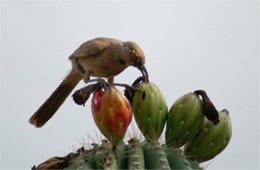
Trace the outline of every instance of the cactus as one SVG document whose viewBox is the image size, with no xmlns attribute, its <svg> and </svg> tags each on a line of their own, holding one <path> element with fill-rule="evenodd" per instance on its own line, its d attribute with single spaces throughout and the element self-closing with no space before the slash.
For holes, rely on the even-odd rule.
<svg viewBox="0 0 260 170">
<path fill-rule="evenodd" d="M 132 110 L 131 106 L 129 102 L 123 94 L 114 87 L 111 87 L 104 91 L 101 89 L 97 90 L 94 94 L 93 99 L 92 97 L 91 107 L 93 115 L 94 120 L 96 124 L 105 137 L 113 143 L 115 143 L 119 142 L 123 139 L 129 124 L 130 124 L 132 117 Z"/>
<path fill-rule="evenodd" d="M 213 123 L 207 119 L 205 119 L 203 124 L 200 130 L 197 135 L 193 138 L 194 139 L 185 145 L 184 153 L 190 158 L 199 162 L 203 162 L 209 160 L 213 158 L 225 149 L 225 148 L 228 144 L 231 138 L 232 133 L 231 122 L 228 112 L 226 109 L 225 109 L 220 112 L 219 113 L 219 123 L 215 126 Z"/>
<path fill-rule="evenodd" d="M 202 89 L 193 93 L 189 93 L 179 98 L 172 106 L 168 115 L 168 111 L 165 99 L 156 85 L 149 82 L 145 82 L 134 86 L 129 94 L 129 98 L 132 102 L 132 107 L 129 101 L 113 86 L 108 86 L 101 89 L 100 85 L 91 85 L 84 88 L 75 95 L 78 104 L 84 104 L 92 92 L 94 92 L 91 104 L 91 107 L 94 120 L 99 129 L 108 140 L 103 140 L 101 145 L 92 144 L 93 147 L 86 149 L 82 147 L 75 153 L 71 153 L 64 157 L 55 157 L 51 158 L 37 166 L 32 167 L 32 169 L 104 169 L 108 170 L 121 169 L 129 169 L 134 170 L 139 169 L 143 170 L 148 169 L 161 169 L 165 170 L 176 169 L 185 169 L 189 170 L 196 169 L 202 169 L 199 163 L 213 158 L 225 148 L 229 142 L 231 137 L 231 124 L 227 110 L 217 113 L 213 104 Z M 129 124 L 132 118 L 132 109 L 133 108 L 135 119 L 139 128 L 146 139 L 142 141 L 135 138 L 130 139 L 127 144 L 122 142 Z M 166 143 L 158 142 L 166 122 L 167 120 L 166 137 Z M 200 100 L 199 94 L 203 98 Z"/>
<path fill-rule="evenodd" d="M 204 120 L 204 116 L 202 107 L 202 103 L 200 99 L 196 94 L 192 93 L 189 93 L 181 97 L 174 103 L 170 109 L 167 121 L 166 136 L 166 144 L 177 148 L 182 146 L 187 142 L 191 140 L 197 133 Z"/>
<path fill-rule="evenodd" d="M 55 166 L 55 169 L 63 169 L 67 170 L 76 169 L 104 169 L 108 170 L 121 169 L 129 169 L 133 170 L 140 169 L 162 169 L 166 170 L 175 169 L 185 169 L 189 170 L 194 169 L 202 169 L 197 162 L 187 159 L 182 153 L 180 149 L 176 149 L 170 148 L 165 145 L 162 145 L 157 142 L 139 141 L 135 138 L 129 140 L 129 144 L 119 143 L 117 145 L 113 145 L 110 143 L 104 140 L 102 144 L 98 146 L 97 144 L 93 145 L 94 147 L 88 150 L 82 149 L 75 153 L 71 153 L 64 157 L 59 157 L 59 165 L 57 162 L 57 157 L 51 159 L 41 164 L 37 167 L 32 168 L 35 169 L 53 169 Z"/>
<path fill-rule="evenodd" d="M 168 111 L 166 101 L 159 88 L 154 84 L 149 82 L 146 83 L 142 83 L 137 85 L 137 89 L 133 97 L 132 106 L 134 114 L 135 119 L 140 130 L 147 140 L 154 140 L 156 141 L 160 137 L 166 122 L 167 116 Z"/>
</svg>

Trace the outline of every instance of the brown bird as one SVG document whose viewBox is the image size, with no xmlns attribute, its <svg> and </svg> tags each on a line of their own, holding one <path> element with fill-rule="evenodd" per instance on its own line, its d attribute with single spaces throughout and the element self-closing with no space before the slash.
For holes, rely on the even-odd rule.
<svg viewBox="0 0 260 170">
<path fill-rule="evenodd" d="M 145 61 L 145 56 L 143 52 L 139 46 L 135 43 L 131 41 L 124 42 L 122 41 L 110 38 L 95 38 L 84 43 L 77 49 L 75 50 L 69 58 L 72 63 L 72 69 L 66 77 L 50 96 L 32 116 L 29 120 L 31 124 L 37 127 L 42 127 L 55 113 L 75 87 L 79 82 L 79 81 L 83 79 L 85 83 L 91 82 L 90 77 L 102 77 L 107 78 L 109 83 L 113 83 L 114 77 L 120 73 L 129 66 L 133 66 L 138 68 L 140 70 L 144 77 L 148 77 L 148 74 L 146 70 L 144 65 Z"/>
</svg>

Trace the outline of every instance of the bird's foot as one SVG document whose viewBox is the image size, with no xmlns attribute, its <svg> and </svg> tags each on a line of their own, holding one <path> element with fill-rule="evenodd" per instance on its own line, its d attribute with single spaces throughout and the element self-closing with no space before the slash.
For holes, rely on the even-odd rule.
<svg viewBox="0 0 260 170">
<path fill-rule="evenodd" d="M 124 93 L 127 98 L 131 103 L 135 92 L 136 91 L 138 91 L 137 85 L 141 83 L 142 82 L 146 82 L 145 77 L 143 76 L 141 76 L 134 81 L 132 85 L 116 83 L 109 83 L 104 79 L 99 78 L 90 80 L 89 79 L 87 83 L 91 83 L 96 82 L 96 83 L 88 85 L 74 92 L 74 93 L 72 96 L 75 103 L 79 105 L 83 105 L 84 106 L 91 94 L 92 93 L 101 88 L 102 88 L 105 90 L 106 90 L 113 86 L 118 86 L 125 87 Z"/>
<path fill-rule="evenodd" d="M 88 83 L 96 82 L 98 83 L 94 84 L 100 88 L 108 89 L 111 85 L 111 84 L 106 81 L 107 80 L 100 78 L 96 78 L 98 79 L 92 79 L 87 82 Z"/>
</svg>

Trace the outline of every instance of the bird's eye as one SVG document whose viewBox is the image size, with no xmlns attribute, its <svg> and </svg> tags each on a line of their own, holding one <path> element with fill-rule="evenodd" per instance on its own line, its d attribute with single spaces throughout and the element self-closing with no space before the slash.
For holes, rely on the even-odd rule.
<svg viewBox="0 0 260 170">
<path fill-rule="evenodd" d="M 140 63 L 141 61 L 139 60 L 141 60 L 136 51 L 134 50 L 132 50 L 131 53 L 131 61 L 134 63 Z"/>
<path fill-rule="evenodd" d="M 132 49 L 131 54 L 134 59 L 137 57 L 137 52 L 134 50 L 133 51 Z"/>
</svg>

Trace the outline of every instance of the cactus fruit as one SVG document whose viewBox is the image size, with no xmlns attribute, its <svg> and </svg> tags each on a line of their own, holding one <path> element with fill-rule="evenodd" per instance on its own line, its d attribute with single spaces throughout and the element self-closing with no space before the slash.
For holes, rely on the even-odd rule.
<svg viewBox="0 0 260 170">
<path fill-rule="evenodd" d="M 134 94 L 133 98 L 132 105 L 133 110 L 135 119 L 140 130 L 147 140 L 158 140 L 162 132 L 166 122 L 167 116 L 168 111 L 166 101 L 160 90 L 155 84 L 146 82 L 147 83 L 142 83 L 137 85 L 137 89 Z"/>
<path fill-rule="evenodd" d="M 203 122 L 205 117 L 204 116 L 202 107 L 202 103 L 200 99 L 196 94 L 192 93 L 189 93 L 179 98 L 171 107 L 168 115 L 166 133 L 166 144 L 177 148 L 182 146 L 187 142 L 189 141 L 195 136 Z"/>
<path fill-rule="evenodd" d="M 94 94 L 92 99 L 91 106 L 93 117 L 96 124 L 105 137 L 113 143 L 116 143 L 122 141 L 126 132 L 127 129 L 132 119 L 132 110 L 131 106 L 129 102 L 123 94 L 114 87 L 111 87 L 106 90 L 105 91 L 101 89 L 97 90 Z"/>
<path fill-rule="evenodd" d="M 220 112 L 219 113 L 219 122 L 216 126 L 210 121 L 207 119 L 205 119 L 203 124 L 200 130 L 196 136 L 194 137 L 192 141 L 188 142 L 185 146 L 184 153 L 190 158 L 199 162 L 203 162 L 209 160 L 213 158 L 225 149 L 229 142 L 231 138 L 232 133 L 231 122 L 228 111 L 225 109 Z"/>
</svg>

